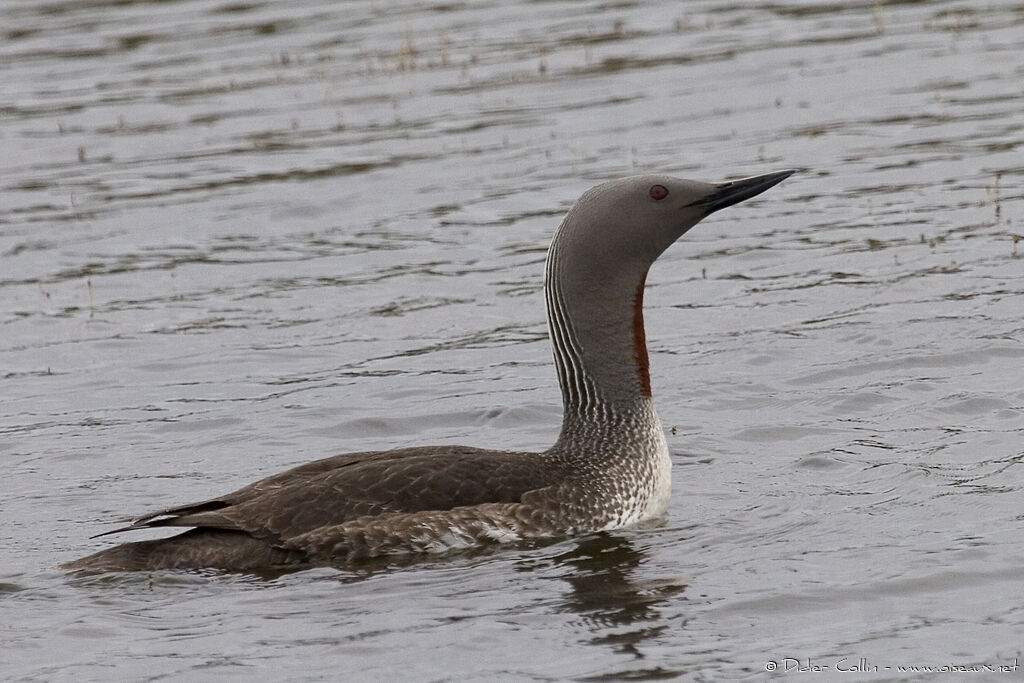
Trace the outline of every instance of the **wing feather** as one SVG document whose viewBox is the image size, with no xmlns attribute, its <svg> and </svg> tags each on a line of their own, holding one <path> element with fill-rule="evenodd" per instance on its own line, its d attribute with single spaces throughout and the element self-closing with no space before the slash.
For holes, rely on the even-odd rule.
<svg viewBox="0 0 1024 683">
<path fill-rule="evenodd" d="M 197 503 L 164 509 L 134 519 L 131 524 L 99 535 L 153 527 L 194 527 L 239 531 L 275 543 L 322 527 L 386 513 L 437 510 L 487 503 L 515 503 L 528 491 L 546 487 L 559 479 L 551 464 L 535 453 L 505 452 L 458 446 L 437 446 L 338 455 L 302 465 L 252 483 L 229 494 Z"/>
</svg>

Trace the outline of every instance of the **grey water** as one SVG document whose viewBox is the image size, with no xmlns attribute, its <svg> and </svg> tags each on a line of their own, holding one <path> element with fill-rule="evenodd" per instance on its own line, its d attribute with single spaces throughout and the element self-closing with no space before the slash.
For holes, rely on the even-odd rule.
<svg viewBox="0 0 1024 683">
<path fill-rule="evenodd" d="M 956 680 L 1006 680 L 1023 672 L 1024 623 L 1024 4 L 1016 0 L 953 1 L 437 2 L 5 0 L 0 12 L 0 680 L 574 681 L 771 679 Z M 707 219 L 664 255 L 647 278 L 646 317 L 656 404 L 667 428 L 674 464 L 673 505 L 661 526 L 384 566 L 319 569 L 273 577 L 190 573 L 70 578 L 54 567 L 110 542 L 88 538 L 132 514 L 210 497 L 298 463 L 342 452 L 434 443 L 542 450 L 557 433 L 561 405 L 548 348 L 541 287 L 545 248 L 563 213 L 586 187 L 622 175 L 652 171 L 712 181 L 789 168 L 800 172 L 766 194 Z"/>
</svg>

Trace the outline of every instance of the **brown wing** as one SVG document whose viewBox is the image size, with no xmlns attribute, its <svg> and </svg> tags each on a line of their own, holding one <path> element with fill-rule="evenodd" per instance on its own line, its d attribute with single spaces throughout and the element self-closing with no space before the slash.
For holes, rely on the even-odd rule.
<svg viewBox="0 0 1024 683">
<path fill-rule="evenodd" d="M 557 476 L 549 462 L 536 453 L 493 451 L 461 446 L 437 446 L 340 455 L 315 461 L 260 480 L 229 494 L 195 504 L 166 509 L 134 520 L 132 525 L 106 533 L 158 526 L 191 526 L 242 531 L 273 543 L 326 525 L 336 525 L 356 518 L 392 512 L 416 512 L 490 503 L 518 502 L 524 493 L 557 483 Z"/>
</svg>

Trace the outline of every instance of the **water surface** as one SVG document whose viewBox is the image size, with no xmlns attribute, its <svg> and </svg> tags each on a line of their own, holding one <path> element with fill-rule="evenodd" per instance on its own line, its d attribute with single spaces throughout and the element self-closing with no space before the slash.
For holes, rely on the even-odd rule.
<svg viewBox="0 0 1024 683">
<path fill-rule="evenodd" d="M 1 677 L 14 680 L 338 680 L 640 680 L 787 677 L 813 665 L 842 680 L 935 680 L 897 667 L 994 667 L 1022 662 L 1024 359 L 1024 6 L 1019 2 L 451 3 L 21 0 L 0 7 L 0 457 L 5 483 L 0 530 Z M 275 577 L 177 575 L 69 578 L 52 568 L 107 541 L 88 539 L 126 515 L 215 495 L 294 464 L 343 451 L 450 442 L 509 449 L 544 448 L 558 431 L 560 405 L 547 343 L 541 287 L 545 247 L 562 214 L 585 188 L 609 178 L 650 170 L 712 181 L 787 168 L 800 172 L 767 194 L 708 219 L 664 255 L 648 277 L 647 322 L 655 395 L 675 460 L 673 504 L 662 526 L 390 566 L 316 570 Z"/>
</svg>

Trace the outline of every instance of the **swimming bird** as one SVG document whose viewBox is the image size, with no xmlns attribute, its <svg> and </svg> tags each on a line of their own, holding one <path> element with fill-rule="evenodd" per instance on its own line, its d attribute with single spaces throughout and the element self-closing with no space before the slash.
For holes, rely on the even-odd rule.
<svg viewBox="0 0 1024 683">
<path fill-rule="evenodd" d="M 150 513 L 106 534 L 154 527 L 189 527 L 187 531 L 167 538 L 125 543 L 63 565 L 68 570 L 115 571 L 210 568 L 242 571 L 338 564 L 385 555 L 431 552 L 528 539 L 555 538 L 624 527 L 663 516 L 670 499 L 671 465 L 666 437 L 653 404 L 642 308 L 645 282 L 650 266 L 669 246 L 707 215 L 755 196 L 789 177 L 794 171 L 782 171 L 715 185 L 661 175 L 632 176 L 598 185 L 583 193 L 555 232 L 547 255 L 544 286 L 549 332 L 563 404 L 562 428 L 553 446 L 541 453 L 500 451 L 461 446 L 428 446 L 338 455 L 299 466 L 206 501 Z"/>
</svg>

